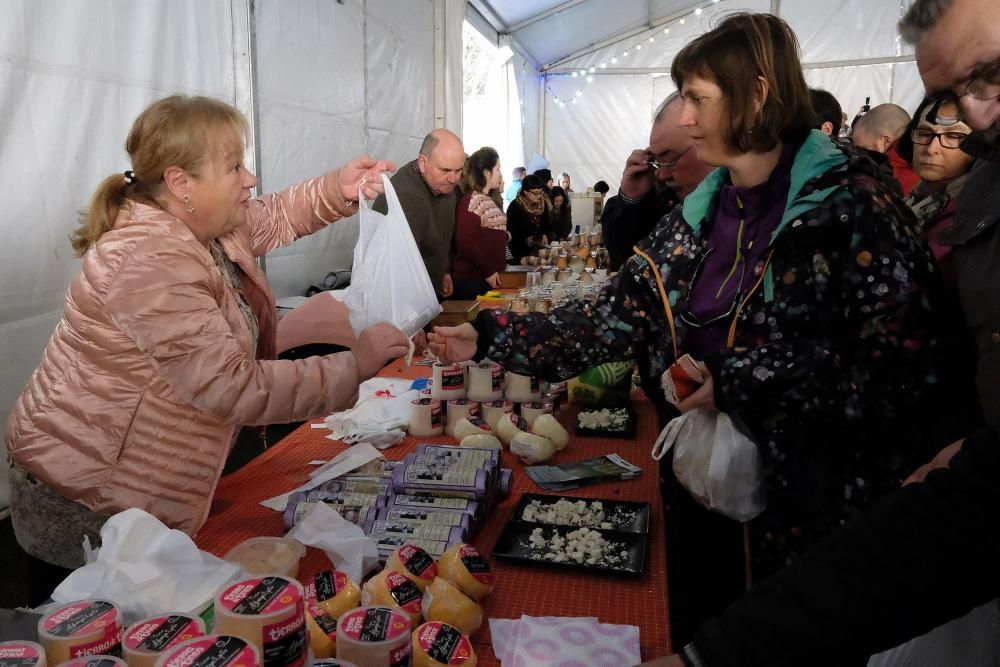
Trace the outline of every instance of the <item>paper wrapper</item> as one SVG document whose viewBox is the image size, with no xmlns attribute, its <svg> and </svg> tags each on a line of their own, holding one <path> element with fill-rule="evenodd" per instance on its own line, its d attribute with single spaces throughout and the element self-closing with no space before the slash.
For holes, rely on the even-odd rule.
<svg viewBox="0 0 1000 667">
<path fill-rule="evenodd" d="M 139 509 L 132 508 L 110 517 L 100 531 L 102 546 L 96 551 L 87 550 L 87 564 L 70 574 L 52 593 L 52 599 L 60 605 L 84 599 L 99 598 L 113 601 L 122 610 L 126 626 L 144 618 L 171 612 L 181 612 L 198 616 L 210 603 L 217 589 L 241 573 L 240 565 L 227 562 L 198 549 L 188 535 L 178 530 L 168 528 L 155 517 Z"/>
</svg>

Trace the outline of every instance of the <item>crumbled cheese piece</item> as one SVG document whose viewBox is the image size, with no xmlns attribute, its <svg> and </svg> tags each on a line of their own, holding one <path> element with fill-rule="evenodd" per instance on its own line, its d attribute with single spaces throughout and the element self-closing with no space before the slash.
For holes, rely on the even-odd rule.
<svg viewBox="0 0 1000 667">
<path fill-rule="evenodd" d="M 581 527 L 564 535 L 554 532 L 551 538 L 546 539 L 541 528 L 535 528 L 529 536 L 526 545 L 529 557 L 536 560 L 544 560 L 556 563 L 570 562 L 595 566 L 612 567 L 619 566 L 628 560 L 628 552 L 622 543 L 606 540 L 600 532 L 586 527 Z"/>
<path fill-rule="evenodd" d="M 538 500 L 533 500 L 526 505 L 520 518 L 524 521 L 554 525 L 598 527 L 606 529 L 630 525 L 636 519 L 636 512 L 620 508 L 610 514 L 606 513 L 601 501 L 588 502 L 583 500 L 571 501 L 561 498 L 553 503 L 543 503 Z"/>
<path fill-rule="evenodd" d="M 579 427 L 594 430 L 623 430 L 628 423 L 630 417 L 626 408 L 605 408 L 600 410 L 581 411 L 577 416 Z"/>
</svg>

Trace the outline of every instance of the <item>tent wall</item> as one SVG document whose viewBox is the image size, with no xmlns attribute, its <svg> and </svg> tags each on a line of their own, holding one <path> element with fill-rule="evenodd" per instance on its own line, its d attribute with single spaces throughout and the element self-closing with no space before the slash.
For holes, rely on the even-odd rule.
<svg viewBox="0 0 1000 667">
<path fill-rule="evenodd" d="M 668 72 L 674 56 L 688 41 L 712 28 L 728 14 L 738 11 L 771 12 L 772 0 L 723 0 L 705 7 L 701 15 L 686 14 L 684 24 L 679 23 L 676 3 L 657 16 L 675 16 L 674 20 L 605 47 L 565 60 L 545 70 L 544 120 L 542 153 L 550 159 L 554 171 L 569 171 L 575 183 L 588 186 L 602 178 L 614 188 L 619 181 L 625 157 L 636 148 L 647 146 L 652 113 L 663 98 L 675 89 Z M 807 84 L 833 92 L 851 119 L 868 96 L 872 105 L 891 101 L 912 112 L 924 93 L 910 48 L 898 38 L 895 25 L 912 0 L 833 0 L 822 3 L 785 1 L 778 3 L 778 14 L 788 21 L 800 40 Z M 586 70 L 592 81 L 570 75 Z M 588 138 L 597 134 L 602 137 L 600 148 Z M 578 90 L 583 95 L 572 103 Z"/>
<path fill-rule="evenodd" d="M 465 0 L 406 0 L 404 12 L 396 0 L 212 0 L 88 0 L 0 0 L 0 141 L 4 157 L 0 164 L 5 206 L 0 227 L 0 262 L 5 274 L 0 284 L 0 359 L 4 372 L 0 388 L 0 415 L 4 420 L 35 366 L 59 317 L 66 288 L 80 266 L 66 239 L 76 225 L 76 211 L 85 206 L 99 180 L 129 167 L 122 145 L 132 121 L 153 100 L 175 92 L 213 96 L 234 103 L 244 111 L 258 110 L 256 141 L 248 156 L 260 155 L 259 174 L 262 192 L 276 190 L 366 153 L 402 164 L 416 156 L 422 137 L 436 122 L 461 131 L 461 27 Z M 272 254 L 267 261 L 268 276 L 278 297 L 298 293 L 333 269 L 349 268 L 356 234 L 356 219 L 348 219 L 315 236 Z M 445 93 L 435 105 L 435 39 L 445 40 L 439 57 Z M 0 466 L 0 513 L 7 503 L 6 466 Z M 253 45 L 257 71 L 253 90 L 248 43 Z M 435 32 L 434 13 L 436 3 L 443 22 Z"/>
</svg>

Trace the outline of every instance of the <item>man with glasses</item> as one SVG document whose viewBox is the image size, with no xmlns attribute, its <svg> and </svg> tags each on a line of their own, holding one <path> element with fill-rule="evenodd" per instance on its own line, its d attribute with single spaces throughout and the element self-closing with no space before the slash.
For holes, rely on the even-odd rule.
<svg viewBox="0 0 1000 667">
<path fill-rule="evenodd" d="M 604 241 L 609 253 L 610 263 L 615 269 L 631 255 L 633 246 L 652 231 L 656 223 L 699 185 L 712 168 L 700 160 L 687 133 L 678 126 L 682 106 L 679 95 L 676 91 L 666 98 L 655 115 L 648 148 L 634 150 L 626 161 L 618 195 L 609 199 L 605 205 L 601 220 Z"/>
<path fill-rule="evenodd" d="M 915 0 L 899 26 L 905 40 L 915 44 L 918 67 L 928 92 L 959 103 L 927 111 L 937 126 L 964 122 L 976 131 L 961 146 L 980 158 L 962 192 L 954 226 L 946 232 L 951 245 L 968 326 L 976 338 L 979 357 L 977 385 L 990 428 L 970 435 L 964 442 L 945 449 L 911 478 L 912 483 L 884 499 L 871 512 L 846 526 L 783 571 L 756 586 L 720 616 L 703 624 L 693 640 L 679 655 L 653 661 L 649 667 L 692 667 L 860 664 L 866 655 L 887 649 L 993 600 L 1000 592 L 1000 405 L 1000 24 L 996 0 Z M 972 654 L 973 639 L 997 639 L 997 631 L 978 629 L 958 637 L 960 653 L 901 656 L 896 664 L 963 665 L 995 664 L 996 657 Z M 982 608 L 996 622 L 997 613 L 995 601 Z M 940 137 L 951 144 L 955 137 Z"/>
</svg>

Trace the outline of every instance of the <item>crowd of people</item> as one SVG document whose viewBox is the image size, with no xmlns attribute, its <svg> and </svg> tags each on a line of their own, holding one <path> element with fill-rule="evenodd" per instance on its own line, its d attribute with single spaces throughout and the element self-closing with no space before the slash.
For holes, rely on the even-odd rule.
<svg viewBox="0 0 1000 667">
<path fill-rule="evenodd" d="M 1000 542 L 994 529 L 1000 483 L 1000 188 L 1000 32 L 991 0 L 914 0 L 899 28 L 912 45 L 928 95 L 911 114 L 895 104 L 865 106 L 850 124 L 833 94 L 806 87 L 796 35 L 784 21 L 769 14 L 732 14 L 679 51 L 670 70 L 677 91 L 662 102 L 653 119 L 648 145 L 627 155 L 618 191 L 605 205 L 600 223 L 615 273 L 593 301 L 570 302 L 543 314 L 482 311 L 474 322 L 429 332 L 430 350 L 445 362 L 490 358 L 512 371 L 561 381 L 608 361 L 633 360 L 662 425 L 692 409 L 723 412 L 759 448 L 768 506 L 745 525 L 701 507 L 664 465 L 672 629 L 679 655 L 659 659 L 661 665 L 855 665 L 945 623 L 957 624 L 917 650 L 945 664 L 968 664 L 969 651 L 998 658 Z M 290 361 L 274 359 L 275 301 L 254 258 L 354 213 L 360 187 L 384 211 L 380 174 L 388 170 L 434 287 L 442 298 L 470 299 L 501 286 L 505 265 L 572 233 L 570 174 L 516 167 L 505 189 L 498 151 L 485 146 L 468 155 L 459 136 L 441 128 L 428 133 L 416 159 L 402 166 L 363 157 L 277 194 L 251 199 L 255 178 L 242 163 L 247 123 L 232 106 L 202 97 L 171 96 L 152 104 L 136 120 L 125 144 L 132 168 L 102 181 L 72 240 L 84 266 L 69 288 L 62 319 L 8 423 L 6 437 L 12 469 L 12 517 L 18 541 L 33 558 L 67 569 L 83 564 L 80 543 L 116 511 L 137 506 L 192 534 L 203 524 L 237 426 L 319 417 L 350 405 L 359 383 L 410 349 L 405 334 L 385 323 L 363 331 L 351 351 Z M 706 379 L 691 395 L 675 401 L 664 382 L 687 355 Z"/>
</svg>

